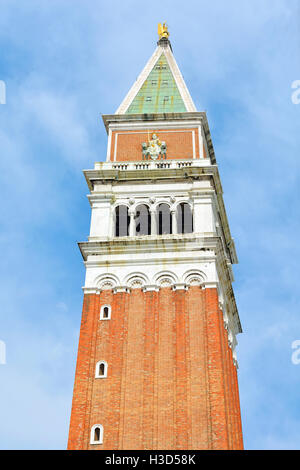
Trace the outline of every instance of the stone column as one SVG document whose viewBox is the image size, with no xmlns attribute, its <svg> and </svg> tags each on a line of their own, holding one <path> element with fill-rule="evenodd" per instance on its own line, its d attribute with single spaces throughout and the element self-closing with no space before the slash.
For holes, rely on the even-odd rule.
<svg viewBox="0 0 300 470">
<path fill-rule="evenodd" d="M 115 238 L 115 234 L 116 226 L 115 228 L 116 220 L 115 213 L 115 209 L 112 209 L 111 207 L 109 221 L 110 227 L 109 232 L 109 236 L 113 238 L 114 236 Z"/>
<path fill-rule="evenodd" d="M 177 223 L 176 210 L 172 210 L 171 212 L 172 218 L 172 234 L 177 234 Z"/>
<path fill-rule="evenodd" d="M 133 237 L 134 236 L 136 235 L 135 222 L 135 217 L 134 219 L 135 213 L 131 211 L 129 213 L 130 218 L 129 231 L 129 236 Z"/>
<path fill-rule="evenodd" d="M 153 210 L 150 210 L 151 220 L 151 235 L 156 235 L 157 233 L 157 220 L 156 222 L 157 213 L 155 209 L 151 209 Z"/>
</svg>

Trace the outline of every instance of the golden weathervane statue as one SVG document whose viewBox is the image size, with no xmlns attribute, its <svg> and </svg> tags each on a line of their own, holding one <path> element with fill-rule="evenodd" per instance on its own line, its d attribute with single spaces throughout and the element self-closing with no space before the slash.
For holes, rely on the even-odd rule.
<svg viewBox="0 0 300 470">
<path fill-rule="evenodd" d="M 168 27 L 165 21 L 163 24 L 159 23 L 158 26 L 158 34 L 160 39 L 164 38 L 168 39 L 169 36 Z"/>
</svg>

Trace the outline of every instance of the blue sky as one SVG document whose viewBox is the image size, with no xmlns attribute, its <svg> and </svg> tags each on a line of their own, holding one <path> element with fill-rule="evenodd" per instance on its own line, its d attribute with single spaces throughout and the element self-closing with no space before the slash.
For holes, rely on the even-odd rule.
<svg viewBox="0 0 300 470">
<path fill-rule="evenodd" d="M 238 337 L 239 380 L 245 448 L 250 449 L 300 449 L 300 366 L 291 362 L 291 342 L 300 338 L 299 261 L 299 191 L 300 105 L 291 103 L 292 82 L 300 79 L 300 3 L 296 0 L 212 0 L 162 1 L 47 0 L 0 0 L 0 79 L 6 83 L 6 105 L 0 105 L 1 266 L 0 271 L 1 299 L 0 340 L 5 341 L 7 349 L 7 365 L 0 365 L 0 448 L 5 449 L 66 449 L 81 312 L 84 269 L 76 242 L 86 240 L 89 231 L 90 209 L 86 196 L 88 190 L 81 170 L 105 159 L 106 135 L 100 115 L 114 113 L 155 48 L 157 23 L 167 19 L 174 53 L 198 110 L 206 110 L 222 181 L 227 212 L 240 263 L 234 267 L 235 279 L 234 288 L 244 333 Z"/>
</svg>

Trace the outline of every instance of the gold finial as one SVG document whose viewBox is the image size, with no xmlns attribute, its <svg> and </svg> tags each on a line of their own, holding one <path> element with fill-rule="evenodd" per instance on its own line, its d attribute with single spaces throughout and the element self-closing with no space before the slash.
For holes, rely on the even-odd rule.
<svg viewBox="0 0 300 470">
<path fill-rule="evenodd" d="M 165 38 L 167 38 L 168 40 L 169 35 L 167 23 L 165 21 L 163 24 L 159 23 L 158 26 L 158 34 L 160 39 Z"/>
</svg>

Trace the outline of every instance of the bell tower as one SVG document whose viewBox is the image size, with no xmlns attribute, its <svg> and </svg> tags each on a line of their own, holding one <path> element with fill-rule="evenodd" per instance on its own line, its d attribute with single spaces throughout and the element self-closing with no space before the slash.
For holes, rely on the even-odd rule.
<svg viewBox="0 0 300 470">
<path fill-rule="evenodd" d="M 95 163 L 94 168 L 83 171 L 90 191 L 91 219 L 90 234 L 87 241 L 78 243 L 86 268 L 83 307 L 68 444 L 69 449 L 113 450 L 136 449 L 242 449 L 243 445 L 237 376 L 236 335 L 242 332 L 232 287 L 233 278 L 232 265 L 238 262 L 224 207 L 221 183 L 206 114 L 197 111 L 174 57 L 166 24 L 159 25 L 159 39 L 155 51 L 115 114 L 102 116 L 108 136 L 106 161 Z"/>
</svg>

